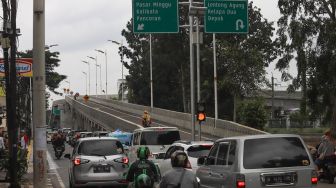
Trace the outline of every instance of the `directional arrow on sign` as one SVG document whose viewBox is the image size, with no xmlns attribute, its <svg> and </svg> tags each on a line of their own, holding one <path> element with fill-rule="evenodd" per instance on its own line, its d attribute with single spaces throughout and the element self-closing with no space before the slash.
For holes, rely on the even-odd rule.
<svg viewBox="0 0 336 188">
<path fill-rule="evenodd" d="M 143 24 L 138 24 L 137 29 L 137 30 L 141 31 L 144 30 L 144 24 L 142 23 Z"/>
<path fill-rule="evenodd" d="M 239 19 L 236 21 L 236 29 L 237 31 L 241 29 L 244 29 L 245 27 L 243 20 Z"/>
</svg>

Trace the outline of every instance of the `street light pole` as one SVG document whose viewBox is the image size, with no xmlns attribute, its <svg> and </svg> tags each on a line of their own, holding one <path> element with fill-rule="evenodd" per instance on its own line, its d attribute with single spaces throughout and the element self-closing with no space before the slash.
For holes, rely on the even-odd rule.
<svg viewBox="0 0 336 188">
<path fill-rule="evenodd" d="M 105 98 L 108 99 L 107 94 L 107 53 L 106 49 L 105 52 L 101 50 L 95 50 L 101 53 L 105 54 L 105 67 L 106 71 L 105 69 L 106 73 L 105 78 L 106 83 L 104 84 L 106 84 L 105 89 Z"/>
<path fill-rule="evenodd" d="M 34 133 L 33 158 L 34 166 L 33 164 L 34 171 L 33 169 L 34 174 L 33 178 L 34 186 L 36 188 L 42 188 L 46 187 L 47 167 L 46 153 L 47 149 L 46 142 L 46 124 L 45 101 L 45 79 L 46 81 L 45 72 L 45 0 L 34 0 L 33 13 L 34 17 L 33 22 L 33 68 L 34 73 L 33 90 L 33 117 Z"/>
<path fill-rule="evenodd" d="M 96 68 L 96 98 L 98 94 L 97 93 L 97 58 L 92 57 L 90 56 L 86 56 L 89 58 L 93 60 L 95 60 L 96 64 L 95 62 Z"/>
<path fill-rule="evenodd" d="M 86 81 L 86 85 L 85 83 L 86 89 L 86 96 L 87 94 L 87 73 L 83 71 L 82 73 L 85 75 Z"/>
<path fill-rule="evenodd" d="M 89 87 L 88 92 L 89 90 L 89 96 L 90 94 L 90 81 L 91 83 L 90 78 L 90 63 L 87 61 L 81 61 L 84 63 L 88 65 L 89 79 L 88 85 Z"/>
<path fill-rule="evenodd" d="M 193 36 L 193 16 L 191 15 L 189 15 L 189 26 L 190 24 L 189 32 L 190 50 L 190 84 L 191 102 L 191 119 L 192 137 L 192 141 L 195 141 L 195 103 L 194 98 L 195 100 L 194 93 L 194 55 Z M 193 0 L 189 0 L 189 8 L 192 6 Z"/>
<path fill-rule="evenodd" d="M 214 90 L 215 106 L 215 120 L 214 127 L 216 128 L 218 116 L 218 106 L 217 85 L 217 67 L 216 50 L 216 36 L 217 35 L 213 34 L 213 53 L 214 69 Z"/>
<path fill-rule="evenodd" d="M 122 92 L 121 101 L 124 101 L 124 90 L 123 85 L 124 83 L 123 76 L 124 78 L 123 73 L 123 66 L 124 68 L 123 63 L 123 55 L 121 60 L 122 66 L 122 72 L 121 79 L 122 83 L 121 81 L 121 86 Z M 120 43 L 116 41 L 112 40 L 107 40 L 115 44 L 120 45 L 120 48 L 122 48 L 123 44 L 122 39 Z"/>
<path fill-rule="evenodd" d="M 102 85 L 101 72 L 101 65 L 97 65 L 95 66 L 99 67 L 100 71 L 100 95 L 102 91 Z"/>
<path fill-rule="evenodd" d="M 152 34 L 150 34 L 150 80 L 151 96 L 151 108 L 153 112 L 153 75 L 152 60 Z"/>
<path fill-rule="evenodd" d="M 69 87 L 69 91 L 70 89 L 70 81 L 66 81 L 68 80 L 64 81 L 69 84 L 68 89 Z"/>
</svg>

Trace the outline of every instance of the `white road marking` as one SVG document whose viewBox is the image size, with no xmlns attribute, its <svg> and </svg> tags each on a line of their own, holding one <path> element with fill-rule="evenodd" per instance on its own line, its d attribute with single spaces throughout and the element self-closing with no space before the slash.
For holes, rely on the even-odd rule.
<svg viewBox="0 0 336 188">
<path fill-rule="evenodd" d="M 59 168 L 57 164 L 55 163 L 50 154 L 48 150 L 47 152 L 47 160 L 49 165 L 49 169 L 54 170 L 54 169 L 58 169 Z"/>
<path fill-rule="evenodd" d="M 107 112 L 105 112 L 99 109 L 91 107 L 81 102 L 77 101 L 76 102 L 80 103 L 85 106 L 89 108 L 93 109 L 106 114 L 116 118 L 125 122 L 136 126 L 140 128 L 144 128 L 142 126 L 127 120 L 114 115 Z M 98 102 L 96 102 L 97 104 L 109 109 L 117 112 L 120 113 L 136 118 L 141 119 L 140 117 L 128 114 L 114 109 L 109 108 L 105 106 L 104 106 Z M 191 133 L 185 131 L 179 130 L 181 132 L 191 135 Z M 167 127 L 168 126 L 155 122 L 155 124 L 157 124 L 161 126 Z M 211 140 L 211 138 L 206 137 L 202 136 L 203 138 Z"/>
<path fill-rule="evenodd" d="M 52 158 L 48 150 L 47 153 L 47 160 L 49 165 L 49 169 L 53 171 L 53 174 L 55 174 L 59 183 L 59 184 L 61 188 L 65 188 L 65 186 L 57 170 L 59 167 Z"/>
</svg>

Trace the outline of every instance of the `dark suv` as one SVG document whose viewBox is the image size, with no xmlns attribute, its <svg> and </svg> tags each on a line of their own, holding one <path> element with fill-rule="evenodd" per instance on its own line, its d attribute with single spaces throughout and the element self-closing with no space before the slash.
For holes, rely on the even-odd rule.
<svg viewBox="0 0 336 188">
<path fill-rule="evenodd" d="M 196 172 L 196 176 L 198 181 L 199 187 L 219 187 L 242 188 L 248 187 L 253 188 L 276 187 L 309 188 L 316 187 L 317 179 L 313 161 L 302 139 L 297 135 L 270 135 L 259 135 L 236 137 L 226 138 L 217 140 L 211 149 L 207 157 L 202 157 L 198 159 L 198 164 L 201 165 Z"/>
</svg>

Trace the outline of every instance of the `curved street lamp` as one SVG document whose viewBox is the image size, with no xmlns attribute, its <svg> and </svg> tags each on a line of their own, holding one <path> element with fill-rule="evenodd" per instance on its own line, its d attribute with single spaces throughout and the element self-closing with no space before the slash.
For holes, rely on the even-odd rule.
<svg viewBox="0 0 336 188">
<path fill-rule="evenodd" d="M 106 70 L 105 81 L 106 81 L 105 86 L 106 84 L 105 89 L 105 97 L 107 100 L 107 53 L 105 49 L 105 52 L 101 50 L 96 49 L 94 50 L 100 53 L 105 54 L 105 70 L 106 68 L 105 72 Z"/>
<path fill-rule="evenodd" d="M 95 60 L 96 70 L 96 98 L 98 94 L 97 93 L 97 58 L 92 57 L 90 56 L 86 56 L 89 58 L 93 60 Z"/>
<path fill-rule="evenodd" d="M 90 63 L 87 61 L 83 61 L 82 59 L 82 62 L 88 65 L 89 79 L 89 83 L 88 81 L 89 90 L 88 88 L 89 92 L 89 96 L 90 94 L 90 81 L 91 83 L 90 78 Z"/>
<path fill-rule="evenodd" d="M 123 76 L 124 78 L 123 73 L 123 66 L 124 68 L 123 61 L 123 55 L 121 60 L 122 66 L 122 72 L 121 79 L 122 83 L 121 81 L 121 86 L 122 92 L 121 101 L 124 101 L 124 88 L 123 90 L 124 81 Z M 123 46 L 122 41 L 120 43 L 114 40 L 107 40 L 110 42 L 115 44 L 120 45 L 120 48 Z"/>
</svg>

